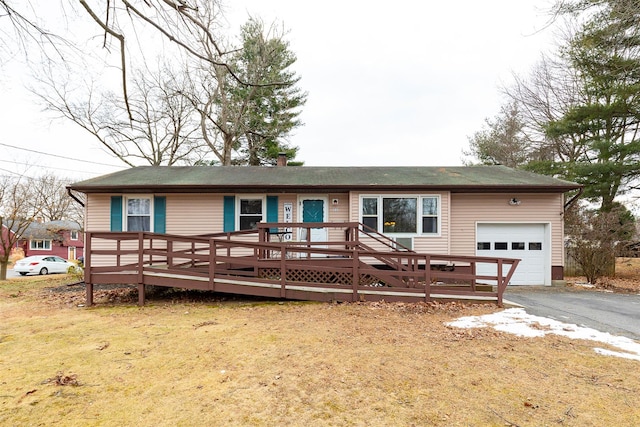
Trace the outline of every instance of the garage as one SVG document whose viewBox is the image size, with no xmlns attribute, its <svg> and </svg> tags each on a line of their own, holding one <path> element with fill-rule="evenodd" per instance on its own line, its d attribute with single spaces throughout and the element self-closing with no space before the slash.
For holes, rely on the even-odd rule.
<svg viewBox="0 0 640 427">
<path fill-rule="evenodd" d="M 551 285 L 550 250 L 550 225 L 541 223 L 478 223 L 476 237 L 476 256 L 515 258 L 522 259 L 509 285 Z M 496 274 L 496 265 L 481 264 L 477 266 L 478 273 L 491 275 Z"/>
</svg>

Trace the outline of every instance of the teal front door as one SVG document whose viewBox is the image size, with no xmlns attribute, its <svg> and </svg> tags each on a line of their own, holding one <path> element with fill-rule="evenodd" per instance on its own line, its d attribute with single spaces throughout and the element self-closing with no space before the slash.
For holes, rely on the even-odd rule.
<svg viewBox="0 0 640 427">
<path fill-rule="evenodd" d="M 314 200 L 308 199 L 303 201 L 303 222 L 324 222 L 324 200 Z"/>
<path fill-rule="evenodd" d="M 325 221 L 325 201 L 322 199 L 304 199 L 302 202 L 302 223 L 319 223 Z M 307 236 L 307 230 L 302 230 L 302 240 L 321 242 L 327 240 L 327 230 L 324 228 L 312 228 L 310 231 L 310 236 Z"/>
</svg>

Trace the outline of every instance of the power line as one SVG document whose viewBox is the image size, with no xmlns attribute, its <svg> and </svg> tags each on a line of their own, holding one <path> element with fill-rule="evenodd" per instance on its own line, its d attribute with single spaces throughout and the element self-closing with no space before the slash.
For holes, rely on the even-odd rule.
<svg viewBox="0 0 640 427">
<path fill-rule="evenodd" d="M 104 166 L 121 168 L 124 166 L 119 166 L 96 162 L 69 157 L 53 154 L 43 152 L 35 150 L 28 149 L 7 144 L 3 143 L 0 143 L 0 146 L 3 146 L 11 148 L 25 151 L 39 154 L 54 157 L 60 158 L 68 160 L 94 164 Z"/>
<path fill-rule="evenodd" d="M 33 164 L 27 163 L 0 159 L 0 162 L 8 163 L 12 164 L 21 165 L 32 167 L 51 169 L 69 172 L 78 173 L 83 173 L 93 175 L 100 175 L 103 173 L 98 172 L 94 172 L 82 171 L 75 169 L 69 169 L 38 165 L 39 164 Z"/>
</svg>

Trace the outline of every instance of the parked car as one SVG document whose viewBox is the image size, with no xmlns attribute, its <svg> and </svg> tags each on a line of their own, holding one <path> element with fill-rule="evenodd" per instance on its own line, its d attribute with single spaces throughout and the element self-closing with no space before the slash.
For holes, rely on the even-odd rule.
<svg viewBox="0 0 640 427">
<path fill-rule="evenodd" d="M 77 267 L 75 263 L 70 262 L 58 256 L 30 256 L 16 262 L 13 270 L 23 276 L 30 273 L 44 275 L 52 273 L 66 273 L 75 271 Z"/>
</svg>

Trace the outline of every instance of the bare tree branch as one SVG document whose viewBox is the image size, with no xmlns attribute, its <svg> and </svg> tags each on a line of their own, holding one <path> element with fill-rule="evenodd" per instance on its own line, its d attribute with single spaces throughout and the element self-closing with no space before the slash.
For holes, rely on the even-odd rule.
<svg viewBox="0 0 640 427">
<path fill-rule="evenodd" d="M 133 121 L 133 118 L 130 107 L 127 86 L 127 81 L 125 47 L 125 36 L 117 32 L 111 27 L 106 23 L 101 20 L 88 5 L 85 0 L 79 0 L 81 4 L 94 21 L 100 25 L 106 33 L 119 40 L 120 44 L 121 66 L 123 97 L 130 120 Z M 107 1 L 107 18 L 108 20 L 109 3 Z"/>
</svg>

